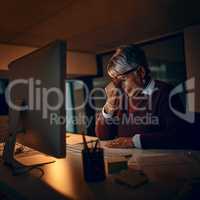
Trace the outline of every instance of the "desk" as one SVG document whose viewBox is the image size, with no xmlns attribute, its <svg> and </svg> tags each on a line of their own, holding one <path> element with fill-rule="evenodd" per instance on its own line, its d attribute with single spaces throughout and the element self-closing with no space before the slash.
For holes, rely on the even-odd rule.
<svg viewBox="0 0 200 200">
<path fill-rule="evenodd" d="M 138 199 L 136 200 L 145 199 L 171 199 L 182 187 L 183 183 L 180 178 L 187 177 L 200 177 L 199 165 L 192 165 L 168 166 L 161 167 L 151 166 L 143 170 L 148 175 L 150 182 L 136 189 L 127 188 L 126 186 L 119 185 L 113 181 L 113 176 L 109 175 L 104 182 L 98 183 L 86 183 L 83 178 L 82 167 L 82 162 L 80 154 L 68 151 L 66 159 L 56 159 L 56 163 L 46 165 L 42 167 L 45 173 L 43 177 L 39 179 L 40 171 L 34 170 L 30 174 L 17 177 L 13 177 L 8 169 L 0 163 L 0 180 L 3 181 L 12 187 L 17 191 L 29 199 L 46 199 L 50 200 L 74 199 L 86 200 L 95 199 L 103 200 L 112 199 Z M 132 150 L 142 155 L 150 151 L 136 150 Z M 162 153 L 167 151 L 156 151 Z"/>
</svg>

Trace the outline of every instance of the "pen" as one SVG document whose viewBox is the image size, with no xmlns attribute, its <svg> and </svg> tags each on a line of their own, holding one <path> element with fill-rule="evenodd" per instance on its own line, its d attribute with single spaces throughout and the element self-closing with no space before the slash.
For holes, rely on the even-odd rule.
<svg viewBox="0 0 200 200">
<path fill-rule="evenodd" d="M 94 151 L 96 151 L 98 143 L 99 143 L 99 139 L 97 139 L 95 144 Z"/>
<path fill-rule="evenodd" d="M 88 147 L 84 133 L 82 135 L 84 147 L 84 149 L 88 151 Z"/>
<path fill-rule="evenodd" d="M 94 150 L 93 141 L 91 143 L 91 150 L 93 151 Z"/>
</svg>

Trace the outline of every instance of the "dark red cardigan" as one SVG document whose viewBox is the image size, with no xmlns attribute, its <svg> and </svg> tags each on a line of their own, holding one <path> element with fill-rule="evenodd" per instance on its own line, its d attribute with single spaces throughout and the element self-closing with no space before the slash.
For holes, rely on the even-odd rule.
<svg viewBox="0 0 200 200">
<path fill-rule="evenodd" d="M 169 106 L 169 101 L 168 101 L 170 92 L 173 87 L 166 83 L 159 81 L 155 80 L 155 87 L 157 90 L 150 96 L 146 96 L 140 92 L 139 97 L 152 98 L 152 109 L 149 109 L 149 101 L 144 99 L 129 99 L 128 108 L 126 109 L 124 108 L 115 113 L 112 119 L 105 119 L 102 114 L 97 115 L 96 122 L 96 136 L 102 139 L 112 139 L 116 137 L 131 137 L 136 134 L 140 134 L 141 143 L 143 148 L 162 148 L 166 149 L 171 148 L 175 149 L 178 148 L 190 148 L 193 144 L 192 135 L 186 132 L 186 125 L 183 120 L 179 119 L 171 110 Z M 172 106 L 178 110 L 184 113 L 183 105 L 179 98 L 176 94 L 172 99 Z M 136 105 L 139 107 L 144 106 L 148 108 L 143 111 L 139 111 L 133 107 Z M 129 97 L 124 96 L 123 101 Z M 139 120 L 143 118 L 143 121 Z"/>
</svg>

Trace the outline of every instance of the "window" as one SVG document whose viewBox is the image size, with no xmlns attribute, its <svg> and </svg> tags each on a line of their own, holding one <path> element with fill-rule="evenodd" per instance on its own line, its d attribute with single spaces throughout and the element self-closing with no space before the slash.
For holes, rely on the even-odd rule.
<svg viewBox="0 0 200 200">
<path fill-rule="evenodd" d="M 66 127 L 67 132 L 76 132 L 81 133 L 86 132 L 85 119 L 86 115 L 85 114 L 85 105 L 84 90 L 85 90 L 84 86 L 84 82 L 80 80 L 68 80 L 66 83 Z"/>
</svg>

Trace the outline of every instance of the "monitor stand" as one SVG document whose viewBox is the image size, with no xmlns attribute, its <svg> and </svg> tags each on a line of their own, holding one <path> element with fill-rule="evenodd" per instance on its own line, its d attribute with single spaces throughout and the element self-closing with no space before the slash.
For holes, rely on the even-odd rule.
<svg viewBox="0 0 200 200">
<path fill-rule="evenodd" d="M 49 164 L 55 162 L 55 161 L 52 157 L 46 156 L 45 157 L 44 161 L 41 162 L 41 158 L 40 161 L 38 164 L 30 165 L 25 165 L 19 161 L 15 159 L 15 147 L 17 134 L 27 133 L 23 126 L 23 124 L 22 115 L 26 113 L 28 111 L 18 111 L 12 110 L 12 116 L 10 120 L 9 127 L 9 135 L 5 143 L 3 153 L 3 161 L 6 166 L 10 167 L 13 173 L 13 175 L 20 175 L 26 173 L 35 167 L 40 166 L 47 164 Z"/>
</svg>

